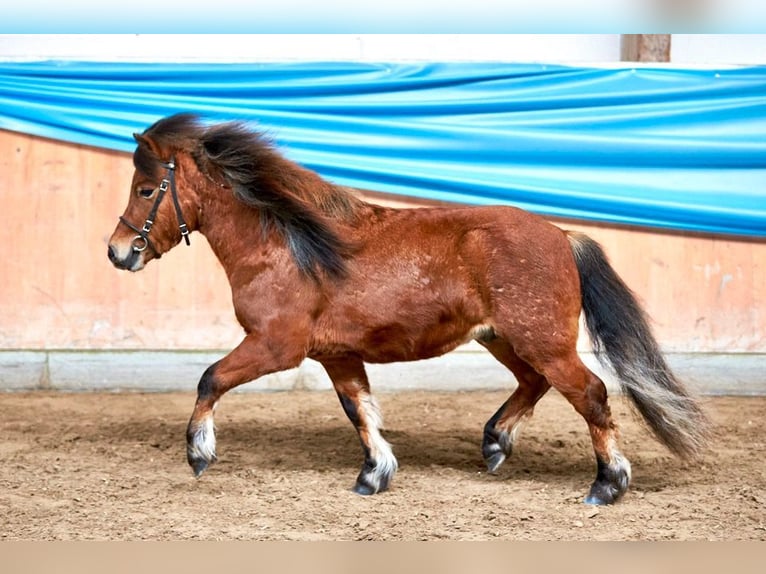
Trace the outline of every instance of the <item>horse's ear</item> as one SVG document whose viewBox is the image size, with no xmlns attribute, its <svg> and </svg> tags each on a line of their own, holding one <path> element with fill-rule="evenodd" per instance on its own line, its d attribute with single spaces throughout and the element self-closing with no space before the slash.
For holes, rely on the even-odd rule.
<svg viewBox="0 0 766 574">
<path fill-rule="evenodd" d="M 145 147 L 151 151 L 156 155 L 160 156 L 160 152 L 159 148 L 156 144 L 151 138 L 141 134 L 137 133 L 133 133 L 133 137 L 138 144 Z"/>
</svg>

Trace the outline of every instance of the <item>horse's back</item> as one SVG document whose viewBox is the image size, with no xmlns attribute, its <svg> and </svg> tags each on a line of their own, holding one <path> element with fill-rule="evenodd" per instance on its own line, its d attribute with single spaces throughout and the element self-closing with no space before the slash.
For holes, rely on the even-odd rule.
<svg viewBox="0 0 766 574">
<path fill-rule="evenodd" d="M 569 292 L 579 299 L 579 281 L 567 233 L 538 215 L 510 206 L 461 207 L 414 210 L 401 220 L 405 224 L 386 229 L 379 239 L 391 248 L 396 245 L 399 253 L 412 252 L 428 258 L 439 257 L 442 273 L 468 273 L 482 292 L 494 290 L 504 293 L 515 289 L 521 295 L 537 298 L 548 295 L 564 300 Z"/>
</svg>

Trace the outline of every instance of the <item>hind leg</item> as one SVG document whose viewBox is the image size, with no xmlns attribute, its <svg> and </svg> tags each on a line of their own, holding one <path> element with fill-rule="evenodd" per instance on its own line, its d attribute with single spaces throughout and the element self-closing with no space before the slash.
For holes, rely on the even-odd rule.
<svg viewBox="0 0 766 574">
<path fill-rule="evenodd" d="M 588 504 L 611 504 L 619 500 L 628 488 L 631 476 L 630 464 L 617 447 L 617 429 L 612 419 L 604 383 L 583 364 L 574 351 L 562 358 L 550 361 L 538 368 L 544 373 L 548 381 L 572 404 L 575 410 L 587 421 L 597 461 L 597 475 L 584 502 Z"/>
<path fill-rule="evenodd" d="M 482 453 L 489 472 L 495 472 L 511 453 L 520 428 L 525 419 L 531 417 L 535 405 L 550 387 L 547 381 L 528 364 L 518 357 L 509 343 L 500 337 L 488 341 L 480 341 L 491 353 L 495 358 L 512 371 L 518 382 L 518 387 L 510 397 L 485 424 L 482 446 Z"/>
<path fill-rule="evenodd" d="M 358 433 L 364 454 L 364 462 L 353 489 L 358 494 L 369 495 L 386 490 L 398 466 L 389 444 L 381 435 L 382 419 L 377 402 L 370 392 L 369 384 L 362 360 L 355 356 L 328 359 L 322 359 L 321 362 L 332 381 L 343 408 Z"/>
</svg>

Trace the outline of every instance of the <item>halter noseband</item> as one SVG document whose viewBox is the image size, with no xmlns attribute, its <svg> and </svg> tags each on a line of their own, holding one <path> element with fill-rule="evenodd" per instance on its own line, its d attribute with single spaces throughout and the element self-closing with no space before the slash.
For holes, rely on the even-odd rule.
<svg viewBox="0 0 766 574">
<path fill-rule="evenodd" d="M 141 229 L 133 225 L 122 216 L 118 217 L 122 223 L 137 233 L 131 243 L 132 248 L 134 252 L 142 252 L 148 247 L 152 249 L 156 255 L 160 254 L 148 237 L 161 202 L 169 187 L 175 209 L 181 234 L 187 245 L 190 245 L 189 235 L 189 231 L 183 215 L 177 193 L 175 182 L 175 165 L 174 157 L 167 163 L 160 163 L 167 171 L 167 177 L 163 178 L 159 186 L 159 191 L 151 210 Z"/>
</svg>

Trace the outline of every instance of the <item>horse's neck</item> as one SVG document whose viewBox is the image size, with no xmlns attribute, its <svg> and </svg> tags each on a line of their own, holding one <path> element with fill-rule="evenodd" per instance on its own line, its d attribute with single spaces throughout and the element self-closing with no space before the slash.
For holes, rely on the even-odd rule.
<svg viewBox="0 0 766 574">
<path fill-rule="evenodd" d="M 264 232 L 258 211 L 238 201 L 228 189 L 216 189 L 202 199 L 202 207 L 198 231 L 204 235 L 217 258 L 230 278 L 237 270 L 247 266 L 268 263 L 267 259 L 278 257 L 285 248 L 281 245 L 273 230 Z"/>
<path fill-rule="evenodd" d="M 238 200 L 230 190 L 218 187 L 208 186 L 200 195 L 201 212 L 198 229 L 207 239 L 214 253 L 224 268 L 231 282 L 238 275 L 250 277 L 261 270 L 278 268 L 287 273 L 298 269 L 284 237 L 271 225 L 263 226 L 259 210 Z M 332 220 L 337 234 L 353 243 L 363 241 L 371 226 L 396 210 L 367 203 L 349 194 L 337 196 L 322 206 L 326 220 Z M 285 266 L 285 261 L 289 261 L 294 264 Z"/>
</svg>

